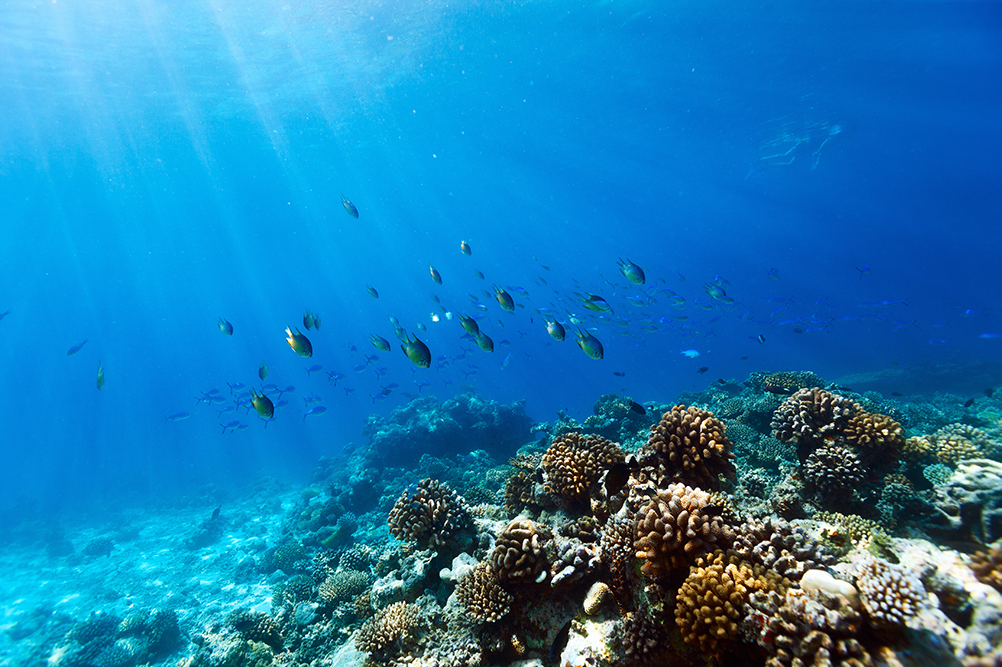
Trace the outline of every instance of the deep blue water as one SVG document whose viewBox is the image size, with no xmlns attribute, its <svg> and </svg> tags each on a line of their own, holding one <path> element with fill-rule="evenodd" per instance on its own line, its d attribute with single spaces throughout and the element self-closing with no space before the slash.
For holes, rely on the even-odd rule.
<svg viewBox="0 0 1002 667">
<path fill-rule="evenodd" d="M 981 391 L 1002 362 L 1002 333 L 998 274 L 1002 130 L 1002 11 L 996 3 L 442 2 L 31 2 L 16 0 L 0 6 L 0 312 L 11 311 L 0 323 L 3 501 L 28 495 L 61 506 L 94 496 L 160 498 L 267 474 L 301 481 L 319 456 L 358 442 L 367 415 L 387 414 L 419 389 L 445 399 L 468 385 L 499 402 L 526 398 L 529 416 L 548 421 L 561 408 L 583 419 L 600 394 L 613 391 L 642 400 L 672 401 L 679 393 L 760 370 L 811 369 L 831 380 L 862 373 L 890 375 L 872 387 L 902 392 Z M 268 427 L 242 410 L 220 416 L 195 396 L 237 382 L 261 387 L 255 371 L 266 359 L 273 383 L 297 388 Z M 468 293 L 488 306 L 480 327 L 496 341 L 491 355 L 462 340 L 458 320 L 431 322 L 435 294 L 449 312 L 476 314 Z M 418 370 L 398 350 L 388 315 L 419 335 L 448 366 Z M 312 360 L 298 358 L 284 342 L 284 327 L 299 325 L 306 307 L 322 317 Z M 577 314 L 606 347 L 603 361 L 588 359 L 574 343 L 568 314 Z M 480 293 L 495 283 L 528 291 L 511 315 Z M 574 294 L 602 294 L 624 322 L 599 322 Z M 540 307 L 550 307 L 568 327 L 568 340 L 556 344 L 544 332 Z M 372 332 L 391 340 L 395 348 L 359 374 Z M 617 271 L 617 256 L 644 267 L 647 285 L 633 287 Z M 304 397 L 316 392 L 329 411 L 303 421 Z M 720 276 L 733 305 L 709 298 L 703 285 Z M 337 388 L 305 366 L 346 374 Z M 341 192 L 358 205 L 358 221 L 341 209 Z M 234 324 L 234 336 L 223 336 L 215 324 L 221 316 Z M 385 401 L 370 399 L 390 382 L 400 385 Z M 244 431 L 221 433 L 231 418 L 250 424 Z M 94 388 L 99 361 L 107 374 L 104 390 Z M 441 287 L 429 279 L 429 263 L 442 273 Z M 192 417 L 170 424 L 164 417 L 183 411 Z M 90 341 L 73 357 L 65 351 L 86 338 Z M 686 298 L 678 309 L 665 289 Z"/>
</svg>

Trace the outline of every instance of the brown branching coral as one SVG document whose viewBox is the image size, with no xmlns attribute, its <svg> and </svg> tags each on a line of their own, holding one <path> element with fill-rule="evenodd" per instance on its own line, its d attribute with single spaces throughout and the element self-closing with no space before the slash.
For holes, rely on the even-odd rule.
<svg viewBox="0 0 1002 667">
<path fill-rule="evenodd" d="M 936 459 L 945 464 L 955 467 L 962 461 L 973 459 L 983 458 L 991 443 L 990 439 L 984 431 L 968 425 L 956 423 L 945 426 L 934 433 L 923 437 L 929 443 L 929 447 Z"/>
<path fill-rule="evenodd" d="M 758 644 L 770 651 L 771 655 L 766 662 L 766 667 L 869 667 L 874 662 L 855 636 L 861 624 L 860 614 L 849 605 L 844 597 L 831 596 L 815 599 L 799 589 L 789 589 L 783 598 L 758 592 L 751 595 L 749 614 L 743 625 L 748 634 L 755 637 Z"/>
<path fill-rule="evenodd" d="M 685 567 L 699 554 L 725 544 L 733 538 L 733 531 L 724 523 L 719 515 L 719 509 L 709 504 L 709 495 L 704 491 L 676 483 L 656 492 L 637 513 L 634 526 L 634 545 L 637 557 L 645 560 L 640 570 L 644 575 L 657 578 L 666 575 L 672 568 Z"/>
<path fill-rule="evenodd" d="M 409 487 L 396 502 L 389 514 L 388 521 L 391 533 L 399 539 L 416 543 L 423 547 L 435 547 L 444 546 L 459 533 L 470 528 L 472 524 L 472 518 L 465 500 L 446 485 L 428 478 Z"/>
<path fill-rule="evenodd" d="M 798 447 L 798 455 L 803 463 L 811 452 L 826 442 L 832 442 L 841 437 L 850 419 L 862 409 L 857 403 L 819 388 L 805 389 L 797 391 L 784 401 L 773 415 L 772 425 L 774 436 L 782 442 L 795 442 Z"/>
<path fill-rule="evenodd" d="M 456 587 L 457 599 L 469 615 L 479 622 L 496 622 L 509 613 L 513 596 L 503 589 L 500 584 L 498 574 L 490 563 L 481 562 L 459 580 Z"/>
<path fill-rule="evenodd" d="M 507 479 L 504 490 L 504 509 L 509 516 L 517 515 L 528 505 L 534 501 L 534 474 L 518 471 Z"/>
<path fill-rule="evenodd" d="M 497 538 L 495 548 L 490 557 L 491 563 L 501 579 L 505 581 L 528 582 L 542 583 L 548 575 L 547 567 L 548 563 L 542 544 L 550 537 L 538 525 L 527 519 L 517 518 L 508 524 Z"/>
<path fill-rule="evenodd" d="M 610 572 L 612 588 L 620 600 L 625 600 L 628 596 L 632 566 L 635 557 L 634 538 L 634 522 L 631 517 L 615 516 L 609 519 L 602 529 L 599 543 L 602 562 Z"/>
<path fill-rule="evenodd" d="M 861 567 L 857 580 L 857 584 L 864 608 L 874 623 L 881 625 L 894 626 L 902 624 L 918 613 L 927 602 L 928 597 L 922 582 L 905 568 L 879 558 L 871 558 Z"/>
<path fill-rule="evenodd" d="M 1002 591 L 1002 548 L 995 548 L 987 552 L 979 551 L 971 555 L 971 560 L 970 567 L 974 572 L 979 581 Z"/>
<path fill-rule="evenodd" d="M 844 436 L 847 442 L 865 452 L 888 457 L 895 456 L 904 442 L 903 430 L 899 423 L 886 415 L 861 411 L 850 418 L 844 432 Z"/>
<path fill-rule="evenodd" d="M 763 520 L 753 518 L 746 521 L 736 528 L 733 550 L 740 558 L 763 565 L 790 580 L 799 581 L 804 572 L 833 564 L 836 560 L 801 527 L 791 525 L 782 519 L 774 518 L 767 518 Z"/>
<path fill-rule="evenodd" d="M 719 474 L 729 477 L 734 474 L 734 467 L 731 461 L 735 456 L 730 452 L 731 445 L 725 434 L 726 426 L 714 417 L 712 413 L 692 406 L 677 405 L 663 415 L 658 424 L 652 426 L 645 450 L 657 452 L 670 480 L 710 490 L 720 489 Z"/>
<path fill-rule="evenodd" d="M 675 611 L 676 621 L 686 642 L 699 647 L 702 652 L 716 653 L 719 641 L 736 639 L 750 595 L 756 591 L 773 591 L 784 596 L 791 583 L 775 572 L 740 559 L 736 554 L 717 551 L 711 555 L 699 557 L 678 592 Z"/>
<path fill-rule="evenodd" d="M 597 435 L 583 435 L 572 431 L 561 436 L 552 443 L 543 456 L 541 465 L 546 474 L 546 489 L 570 501 L 588 504 L 591 489 L 599 480 L 604 471 L 613 465 L 625 461 L 625 454 L 619 445 Z"/>
<path fill-rule="evenodd" d="M 381 610 L 372 618 L 365 622 L 355 636 L 356 647 L 365 653 L 381 655 L 392 655 L 400 652 L 416 641 L 422 621 L 421 611 L 417 605 L 398 601 Z"/>
</svg>

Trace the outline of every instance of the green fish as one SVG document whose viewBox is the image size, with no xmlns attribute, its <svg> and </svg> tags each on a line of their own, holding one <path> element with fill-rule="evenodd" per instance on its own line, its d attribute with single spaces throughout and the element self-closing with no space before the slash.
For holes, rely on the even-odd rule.
<svg viewBox="0 0 1002 667">
<path fill-rule="evenodd" d="M 463 315 L 459 315 L 460 323 L 466 332 L 475 337 L 479 334 L 479 327 L 477 323 L 473 318 Z"/>
<path fill-rule="evenodd" d="M 263 394 L 258 394 L 254 388 L 251 388 L 251 393 L 252 397 L 251 402 L 253 407 L 260 416 L 265 419 L 271 419 L 274 415 L 274 405 L 270 399 L 262 393 Z"/>
<path fill-rule="evenodd" d="M 471 256 L 472 250 L 470 246 L 466 240 L 462 240 L 460 245 L 461 250 L 464 255 Z"/>
<path fill-rule="evenodd" d="M 618 260 L 620 270 L 627 279 L 632 283 L 640 285 L 645 284 L 646 279 L 645 274 L 642 268 L 632 262 L 628 259 L 624 260 L 620 257 Z"/>
<path fill-rule="evenodd" d="M 370 340 L 373 346 L 379 350 L 384 352 L 388 352 L 391 350 L 391 346 L 389 342 L 384 338 L 375 334 L 370 334 Z"/>
<path fill-rule="evenodd" d="M 406 340 L 401 346 L 402 350 L 408 358 L 417 366 L 421 368 L 430 368 L 431 354 L 429 348 L 421 340 L 414 336 L 412 341 L 408 333 Z"/>
<path fill-rule="evenodd" d="M 433 281 L 437 284 L 442 285 L 442 278 L 440 274 L 433 266 L 429 266 L 430 274 Z"/>
<path fill-rule="evenodd" d="M 483 351 L 488 352 L 494 352 L 494 345 L 493 341 L 489 336 L 482 332 L 479 332 L 475 337 L 476 341 L 478 345 Z"/>
<path fill-rule="evenodd" d="M 600 341 L 589 333 L 580 330 L 576 333 L 578 346 L 592 359 L 600 360 L 604 358 L 604 349 Z"/>
<path fill-rule="evenodd" d="M 561 341 L 565 340 L 565 329 L 560 323 L 555 320 L 548 319 L 546 322 L 546 330 L 551 337 L 557 341 Z"/>
<path fill-rule="evenodd" d="M 515 304 L 513 299 L 509 293 L 502 288 L 495 284 L 493 287 L 496 299 L 503 309 L 508 312 L 513 312 L 515 308 Z"/>
<path fill-rule="evenodd" d="M 233 325 L 223 318 L 218 318 L 217 325 L 222 333 L 226 335 L 233 335 Z"/>
<path fill-rule="evenodd" d="M 307 330 L 311 330 L 314 325 L 314 317 L 312 313 L 307 309 L 303 317 L 303 321 L 304 325 Z"/>
<path fill-rule="evenodd" d="M 102 389 L 105 383 L 105 379 L 103 367 L 100 361 L 99 362 L 97 372 L 96 387 L 99 391 Z"/>
<path fill-rule="evenodd" d="M 262 362 L 261 366 L 259 367 L 258 374 L 259 377 L 262 381 L 266 379 L 269 373 L 269 369 L 266 362 Z"/>
<path fill-rule="evenodd" d="M 376 289 L 370 285 L 366 284 L 366 289 L 369 295 L 373 298 L 378 299 L 379 295 Z"/>
<path fill-rule="evenodd" d="M 284 331 L 287 335 L 287 342 L 290 346 L 300 357 L 312 357 L 312 345 L 308 338 L 297 329 L 295 334 L 292 333 L 290 326 Z"/>
<path fill-rule="evenodd" d="M 479 279 L 484 280 L 485 278 L 484 274 L 479 270 L 475 270 L 475 274 Z"/>
<path fill-rule="evenodd" d="M 359 216 L 357 208 L 341 193 L 341 202 L 344 208 L 349 215 L 354 218 L 357 219 Z"/>
<path fill-rule="evenodd" d="M 592 294 L 587 294 L 587 295 L 583 302 L 584 307 L 595 312 L 613 312 L 612 308 L 604 298 L 600 296 Z"/>
</svg>

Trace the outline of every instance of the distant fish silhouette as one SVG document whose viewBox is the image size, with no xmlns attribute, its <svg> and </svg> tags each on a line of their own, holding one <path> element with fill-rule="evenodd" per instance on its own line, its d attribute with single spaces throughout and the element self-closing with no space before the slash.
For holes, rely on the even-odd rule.
<svg viewBox="0 0 1002 667">
<path fill-rule="evenodd" d="M 84 341 L 78 344 L 71 347 L 67 352 L 67 356 L 71 356 L 75 354 L 81 350 L 84 345 L 89 341 L 86 338 Z"/>
</svg>

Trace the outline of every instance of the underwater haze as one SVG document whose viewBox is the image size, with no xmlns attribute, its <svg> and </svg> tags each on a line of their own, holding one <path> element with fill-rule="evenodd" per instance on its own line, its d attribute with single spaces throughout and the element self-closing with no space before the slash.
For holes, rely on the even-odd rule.
<svg viewBox="0 0 1002 667">
<path fill-rule="evenodd" d="M 0 202 L 3 224 L 0 288 L 4 479 L 3 502 L 27 498 L 52 508 L 177 496 L 210 484 L 234 486 L 262 476 L 304 481 L 318 458 L 359 442 L 369 415 L 387 415 L 419 394 L 445 400 L 467 390 L 503 403 L 521 400 L 533 421 L 551 421 L 560 410 L 584 420 L 598 396 L 612 392 L 662 402 L 758 371 L 811 370 L 850 389 L 908 394 L 948 390 L 974 395 L 1000 382 L 1002 336 L 998 267 L 1002 132 L 1002 13 L 996 3 L 447 2 L 11 1 L 0 9 Z M 403 354 L 389 316 L 430 348 L 430 368 L 420 368 Z M 288 402 L 266 423 L 240 394 L 252 388 Z M 495 347 L 486 353 L 460 327 L 459 314 L 474 316 Z M 313 357 L 299 357 L 285 341 L 287 325 L 311 338 Z M 575 343 L 577 331 L 601 341 L 605 358 L 593 360 Z M 634 285 L 618 267 L 620 257 L 641 267 L 647 280 Z M 494 284 L 509 292 L 517 307 L 508 313 L 494 296 Z M 562 343 L 546 334 L 547 317 L 567 328 Z M 306 310 L 322 318 L 319 330 L 304 328 Z M 372 347 L 371 333 L 391 341 L 389 353 Z M 357 220 L 341 204 L 342 195 L 357 208 Z"/>
</svg>

